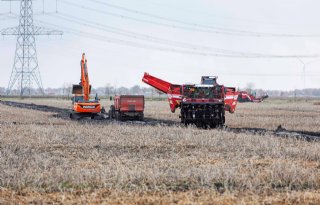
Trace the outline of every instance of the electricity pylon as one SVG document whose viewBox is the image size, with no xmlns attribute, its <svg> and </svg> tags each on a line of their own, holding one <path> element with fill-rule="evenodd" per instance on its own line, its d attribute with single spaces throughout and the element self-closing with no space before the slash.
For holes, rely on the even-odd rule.
<svg viewBox="0 0 320 205">
<path fill-rule="evenodd" d="M 43 95 L 44 93 L 40 72 L 37 57 L 37 52 L 36 47 L 35 36 L 40 35 L 62 35 L 61 31 L 54 30 L 50 30 L 42 27 L 34 26 L 33 21 L 33 13 L 32 0 L 20 0 L 20 9 L 19 26 L 10 28 L 3 29 L 1 32 L 2 35 L 16 35 L 17 37 L 16 49 L 15 53 L 14 62 L 9 82 L 7 89 L 7 95 L 9 95 L 13 89 L 14 85 L 18 84 L 20 95 L 21 96 L 25 95 L 27 90 L 30 96 L 33 82 L 35 82 L 38 88 Z"/>
</svg>

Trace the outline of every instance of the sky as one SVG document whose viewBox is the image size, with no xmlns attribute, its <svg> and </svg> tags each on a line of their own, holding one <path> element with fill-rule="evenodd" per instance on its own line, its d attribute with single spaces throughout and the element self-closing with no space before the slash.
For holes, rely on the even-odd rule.
<svg viewBox="0 0 320 205">
<path fill-rule="evenodd" d="M 119 87 L 123 86 L 128 87 L 135 85 L 149 87 L 141 81 L 144 71 L 170 82 L 177 84 L 190 83 L 199 83 L 202 75 L 209 75 L 218 76 L 218 82 L 226 86 L 244 88 L 250 83 L 256 88 L 268 90 L 288 90 L 320 87 L 320 58 L 298 58 L 293 56 L 320 55 L 320 11 L 320 1 L 314 0 L 224 0 L 113 0 L 59 0 L 56 8 L 56 0 L 33 1 L 34 13 L 34 25 L 50 29 L 61 30 L 64 34 L 60 36 L 37 36 L 36 41 L 38 61 L 44 88 L 57 88 L 69 84 L 79 84 L 81 55 L 84 51 L 87 57 L 90 80 L 93 87 L 102 87 L 108 85 Z M 12 69 L 16 44 L 16 36 L 5 36 L 0 39 L 0 87 L 7 87 Z M 0 1 L 0 30 L 9 27 L 18 26 L 19 2 L 11 2 L 11 8 L 13 14 L 8 14 L 10 10 L 10 2 Z M 262 54 L 266 57 L 252 58 L 215 56 L 222 48 L 226 54 L 243 53 L 247 55 L 254 53 Z M 289 58 L 270 58 L 275 56 L 292 56 Z M 302 35 L 295 38 L 289 35 Z M 303 63 L 305 63 L 305 72 L 303 72 Z M 264 34 L 256 37 L 255 33 Z"/>
</svg>

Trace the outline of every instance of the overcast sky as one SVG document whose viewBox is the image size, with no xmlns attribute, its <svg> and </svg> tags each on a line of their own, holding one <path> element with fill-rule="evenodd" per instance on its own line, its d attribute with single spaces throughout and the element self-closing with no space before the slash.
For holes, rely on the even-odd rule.
<svg viewBox="0 0 320 205">
<path fill-rule="evenodd" d="M 208 47 L 248 53 L 255 53 L 273 55 L 307 55 L 320 54 L 320 0 L 314 0 L 208 0 L 114 0 L 58 0 L 58 13 L 56 13 L 55 0 L 45 0 L 44 15 L 42 1 L 34 1 L 34 23 L 49 28 L 59 29 L 64 32 L 64 36 L 43 36 L 37 37 L 37 48 L 39 65 L 44 87 L 58 88 L 67 83 L 79 83 L 80 71 L 79 63 L 82 52 L 86 52 L 91 83 L 95 88 L 109 84 L 116 87 L 138 85 L 148 87 L 140 81 L 145 71 L 173 83 L 198 83 L 202 75 L 219 75 L 219 83 L 227 86 L 244 87 L 249 83 L 253 83 L 255 88 L 288 90 L 304 88 L 303 65 L 297 58 L 258 58 L 218 57 L 211 55 L 199 55 L 199 53 L 210 53 Z M 15 36 L 7 36 L 0 39 L 0 87 L 7 87 L 13 64 L 16 40 Z M 306 65 L 306 88 L 320 88 L 320 58 L 300 58 Z M 0 1 L 0 29 L 18 25 L 18 19 L 7 14 L 10 8 L 9 3 Z M 319 37 L 296 37 L 263 35 L 259 37 L 252 36 L 253 32 L 268 34 L 319 35 Z M 12 10 L 15 14 L 19 13 L 20 2 L 12 2 Z M 237 34 L 233 31 L 249 31 L 250 36 Z M 197 48 L 180 48 L 190 43 Z M 151 42 L 150 38 L 159 39 L 160 43 Z M 232 35 L 217 31 L 226 31 L 231 30 Z M 152 46 L 158 49 L 151 49 L 141 48 L 141 45 L 149 48 Z M 183 50 L 182 53 L 172 52 L 172 50 Z M 110 38 L 117 39 L 117 43 L 111 42 Z M 96 2 L 105 2 L 110 4 L 104 5 Z M 153 17 L 145 14 L 152 14 L 159 17 Z M 159 51 L 158 47 L 165 48 Z M 219 29 L 213 30 L 212 26 Z M 168 43 L 180 45 L 168 45 Z"/>
</svg>

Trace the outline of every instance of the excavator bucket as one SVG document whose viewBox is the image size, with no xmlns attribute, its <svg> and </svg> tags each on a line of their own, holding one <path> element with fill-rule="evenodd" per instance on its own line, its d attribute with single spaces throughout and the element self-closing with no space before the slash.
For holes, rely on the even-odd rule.
<svg viewBox="0 0 320 205">
<path fill-rule="evenodd" d="M 76 94 L 81 95 L 83 93 L 82 88 L 82 86 L 80 85 L 73 85 L 72 92 L 72 94 Z"/>
</svg>

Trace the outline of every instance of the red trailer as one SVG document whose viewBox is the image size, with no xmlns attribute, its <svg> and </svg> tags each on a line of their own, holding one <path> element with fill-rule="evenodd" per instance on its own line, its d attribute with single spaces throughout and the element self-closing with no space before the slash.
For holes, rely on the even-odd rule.
<svg viewBox="0 0 320 205">
<path fill-rule="evenodd" d="M 122 120 L 128 119 L 139 120 L 143 120 L 144 118 L 144 110 L 145 104 L 143 95 L 116 95 L 114 98 L 114 105 L 110 106 L 109 114 L 109 118 L 113 119 Z"/>
</svg>

